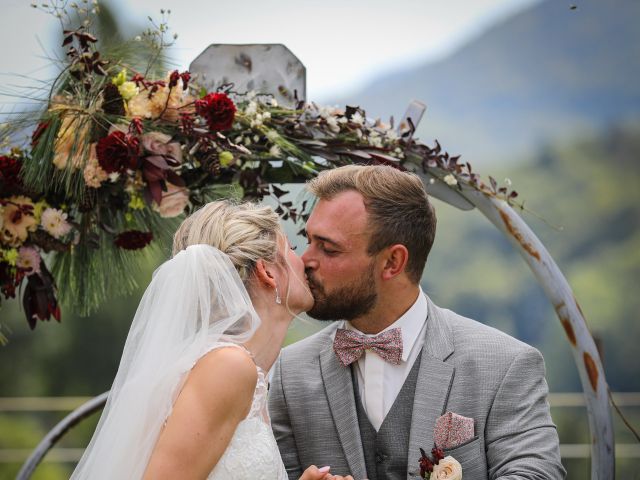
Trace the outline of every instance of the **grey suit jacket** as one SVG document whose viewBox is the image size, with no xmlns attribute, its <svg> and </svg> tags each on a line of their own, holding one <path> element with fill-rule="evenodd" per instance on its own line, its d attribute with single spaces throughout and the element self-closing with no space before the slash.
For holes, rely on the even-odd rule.
<svg viewBox="0 0 640 480">
<path fill-rule="evenodd" d="M 409 433 L 408 478 L 418 478 L 420 447 L 429 452 L 433 445 L 433 432 L 436 419 L 448 410 L 475 420 L 475 436 L 471 441 L 444 452 L 462 463 L 463 479 L 561 479 L 566 475 L 560 460 L 558 435 L 550 416 L 543 358 L 537 350 L 501 332 L 436 306 L 428 299 L 427 326 Z M 269 394 L 269 406 L 273 430 L 290 479 L 298 479 L 304 469 L 311 464 L 319 466 L 330 465 L 332 474 L 351 475 L 357 480 L 366 478 L 365 461 L 359 430 L 350 371 L 338 362 L 332 344 L 337 327 L 335 323 L 320 332 L 284 349 L 276 363 Z"/>
</svg>

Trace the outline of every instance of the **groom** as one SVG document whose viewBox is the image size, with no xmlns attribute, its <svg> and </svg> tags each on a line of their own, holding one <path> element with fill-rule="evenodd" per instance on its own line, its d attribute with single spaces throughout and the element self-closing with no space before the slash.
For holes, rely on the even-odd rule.
<svg viewBox="0 0 640 480">
<path fill-rule="evenodd" d="M 386 166 L 346 166 L 322 173 L 307 186 L 319 200 L 306 225 L 309 245 L 303 257 L 315 304 L 309 315 L 320 320 L 337 320 L 322 331 L 281 351 L 270 387 L 270 407 L 272 426 L 290 479 L 299 478 L 305 465 L 330 465 L 332 473 L 374 480 L 418 478 L 420 449 L 430 452 L 435 443 L 462 465 L 463 479 L 561 479 L 566 475 L 560 461 L 558 435 L 550 417 L 543 359 L 537 350 L 498 331 L 434 305 L 418 285 L 434 239 L 436 218 L 419 177 Z"/>
</svg>

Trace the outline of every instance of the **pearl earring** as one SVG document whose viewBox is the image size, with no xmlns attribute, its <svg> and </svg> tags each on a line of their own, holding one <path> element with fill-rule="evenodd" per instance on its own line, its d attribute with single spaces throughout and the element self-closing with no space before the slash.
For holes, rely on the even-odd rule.
<svg viewBox="0 0 640 480">
<path fill-rule="evenodd" d="M 275 300 L 276 304 L 280 305 L 282 302 L 277 286 L 275 288 L 276 293 L 276 297 Z"/>
</svg>

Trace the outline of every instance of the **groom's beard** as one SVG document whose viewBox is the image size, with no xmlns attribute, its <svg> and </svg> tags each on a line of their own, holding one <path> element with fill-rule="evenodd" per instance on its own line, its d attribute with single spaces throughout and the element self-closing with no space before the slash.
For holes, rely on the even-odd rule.
<svg viewBox="0 0 640 480">
<path fill-rule="evenodd" d="M 374 281 L 374 265 L 372 261 L 366 271 L 359 277 L 359 281 L 326 293 L 324 286 L 316 282 L 311 271 L 307 271 L 307 276 L 315 302 L 313 308 L 306 313 L 314 319 L 327 321 L 334 320 L 351 320 L 366 315 L 375 305 L 377 298 Z"/>
</svg>

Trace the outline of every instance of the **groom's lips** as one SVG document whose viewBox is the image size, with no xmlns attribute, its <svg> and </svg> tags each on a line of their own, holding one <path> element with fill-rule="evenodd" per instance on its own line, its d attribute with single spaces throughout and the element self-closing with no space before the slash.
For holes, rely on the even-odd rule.
<svg viewBox="0 0 640 480">
<path fill-rule="evenodd" d="M 309 287 L 312 290 L 319 290 L 319 286 L 318 285 L 311 277 L 307 276 L 307 279 Z"/>
</svg>

